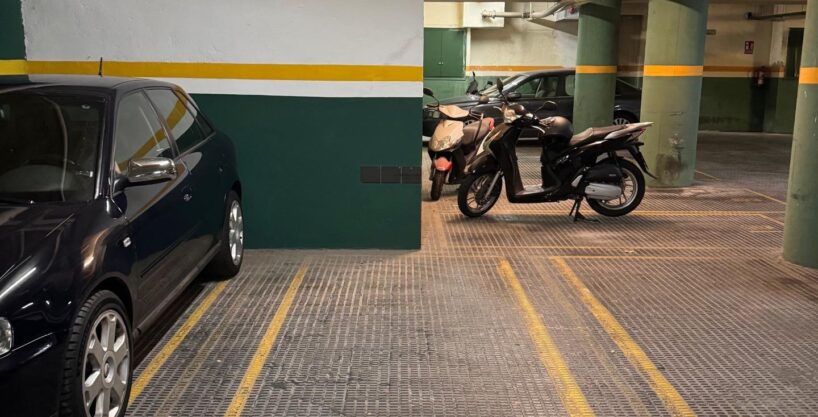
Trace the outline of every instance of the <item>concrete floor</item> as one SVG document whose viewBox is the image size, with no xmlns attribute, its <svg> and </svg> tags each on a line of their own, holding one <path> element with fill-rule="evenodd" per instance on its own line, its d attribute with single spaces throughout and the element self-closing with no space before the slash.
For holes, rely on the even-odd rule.
<svg viewBox="0 0 818 417">
<path fill-rule="evenodd" d="M 178 309 L 178 319 L 142 344 L 143 360 L 138 368 L 129 416 L 288 416 L 346 415 L 571 416 L 815 415 L 818 408 L 818 271 L 796 267 L 779 259 L 790 139 L 773 136 L 702 134 L 696 185 L 685 189 L 649 191 L 640 210 L 622 219 L 604 219 L 598 224 L 572 224 L 567 217 L 569 204 L 509 205 L 504 199 L 483 219 L 465 219 L 457 210 L 453 188 L 447 189 L 441 202 L 423 202 L 423 249 L 419 251 L 250 251 L 241 275 L 228 282 L 197 282 Z M 521 149 L 520 159 L 532 182 L 536 182 L 537 150 Z"/>
</svg>

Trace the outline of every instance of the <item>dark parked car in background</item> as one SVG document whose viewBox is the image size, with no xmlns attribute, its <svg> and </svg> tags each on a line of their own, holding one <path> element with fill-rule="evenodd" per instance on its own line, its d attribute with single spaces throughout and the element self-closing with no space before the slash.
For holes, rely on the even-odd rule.
<svg viewBox="0 0 818 417">
<path fill-rule="evenodd" d="M 535 110 L 540 108 L 545 101 L 554 101 L 557 105 L 557 110 L 553 111 L 542 110 L 536 113 L 540 117 L 561 116 L 573 120 L 575 70 L 550 70 L 545 71 L 521 73 L 503 79 L 504 91 L 511 101 L 524 105 L 526 109 Z M 616 80 L 615 105 L 612 111 L 614 124 L 638 123 L 641 106 L 641 90 L 620 79 Z M 472 109 L 494 118 L 498 125 L 502 120 L 502 116 L 496 106 L 499 105 L 498 92 L 492 85 L 481 91 L 481 94 L 490 97 L 490 102 L 482 105 L 478 103 L 479 95 L 466 95 L 440 100 L 441 104 L 458 106 L 466 110 Z M 431 136 L 439 120 L 431 117 L 433 112 L 424 108 L 423 136 Z"/>
<path fill-rule="evenodd" d="M 121 78 L 48 76 L 26 77 L 0 77 L 0 416 L 124 416 L 134 367 L 133 343 L 201 270 L 218 277 L 233 277 L 241 266 L 244 241 L 240 186 L 232 141 L 214 128 L 186 93 L 174 85 L 153 81 Z"/>
</svg>

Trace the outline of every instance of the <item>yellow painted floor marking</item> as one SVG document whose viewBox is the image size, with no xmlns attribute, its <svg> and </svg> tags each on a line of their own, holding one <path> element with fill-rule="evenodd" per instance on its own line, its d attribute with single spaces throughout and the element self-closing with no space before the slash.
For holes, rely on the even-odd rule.
<svg viewBox="0 0 818 417">
<path fill-rule="evenodd" d="M 507 260 L 502 259 L 498 267 L 498 271 L 508 285 L 522 310 L 524 314 L 529 333 L 538 351 L 540 359 L 553 381 L 562 402 L 569 416 L 594 416 L 593 411 L 572 375 L 567 365 L 564 361 L 557 347 L 551 338 L 547 329 L 540 319 L 535 309 L 528 298 L 510 264 Z"/>
<path fill-rule="evenodd" d="M 784 222 L 774 219 L 771 217 L 761 213 L 759 213 L 758 216 L 773 222 L 782 226 L 786 225 L 785 224 Z"/>
<path fill-rule="evenodd" d="M 762 197 L 771 201 L 786 205 L 786 202 L 783 201 L 770 196 L 750 189 L 744 189 L 747 191 Z"/>
<path fill-rule="evenodd" d="M 151 361 L 141 373 L 131 388 L 130 397 L 130 402 L 133 402 L 143 391 L 157 372 L 165 363 L 180 345 L 225 288 L 228 281 L 222 281 L 213 287 L 210 292 L 155 357 Z"/>
<path fill-rule="evenodd" d="M 283 325 L 307 270 L 307 266 L 302 264 L 289 286 L 285 295 L 265 333 L 231 402 L 231 403 L 224 415 L 226 417 L 237 417 L 241 415 L 245 406 L 246 402 L 259 375 L 274 345 L 280 330 Z"/>
<path fill-rule="evenodd" d="M 589 309 L 631 363 L 641 371 L 648 381 L 651 387 L 663 402 L 672 416 L 696 416 L 693 411 L 677 391 L 656 367 L 650 359 L 632 338 L 625 329 L 588 289 L 562 257 L 549 257 L 552 263 L 575 290 L 581 300 Z"/>
<path fill-rule="evenodd" d="M 707 173 L 697 170 L 695 172 L 701 175 L 711 179 L 717 180 L 721 180 L 721 179 L 717 177 Z"/>
</svg>

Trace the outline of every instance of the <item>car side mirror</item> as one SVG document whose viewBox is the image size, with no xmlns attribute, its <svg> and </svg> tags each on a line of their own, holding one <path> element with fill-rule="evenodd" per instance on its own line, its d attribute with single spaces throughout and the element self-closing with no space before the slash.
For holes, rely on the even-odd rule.
<svg viewBox="0 0 818 417">
<path fill-rule="evenodd" d="M 434 94 L 432 90 L 428 88 L 424 87 L 423 90 L 423 94 L 434 98 Z"/>
<path fill-rule="evenodd" d="M 556 111 L 558 108 L 557 104 L 553 101 L 545 101 L 541 107 L 541 109 L 548 111 Z"/>
<path fill-rule="evenodd" d="M 175 162 L 169 158 L 154 157 L 150 158 L 144 158 L 131 160 L 128 167 L 127 178 L 129 184 L 138 184 L 172 180 L 176 178 L 177 174 Z"/>
<path fill-rule="evenodd" d="M 517 100 L 521 98 L 522 96 L 522 94 L 518 92 L 511 92 L 506 95 L 507 99 L 511 101 L 512 100 Z"/>
<path fill-rule="evenodd" d="M 485 96 L 486 95 L 481 95 L 478 100 L 478 104 L 487 104 L 489 101 L 489 97 Z"/>
</svg>

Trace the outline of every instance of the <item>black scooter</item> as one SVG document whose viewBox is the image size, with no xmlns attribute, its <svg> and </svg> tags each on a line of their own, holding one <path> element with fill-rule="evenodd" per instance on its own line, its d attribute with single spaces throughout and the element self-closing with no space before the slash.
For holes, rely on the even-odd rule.
<svg viewBox="0 0 818 417">
<path fill-rule="evenodd" d="M 639 148 L 644 144 L 637 139 L 652 123 L 640 123 L 589 129 L 574 136 L 570 121 L 562 117 L 550 117 L 542 120 L 519 104 L 513 105 L 503 93 L 503 82 L 498 79 L 495 84 L 503 101 L 502 110 L 504 121 L 491 132 L 481 151 L 466 168 L 466 177 L 459 188 L 458 205 L 463 214 L 470 217 L 478 217 L 489 211 L 499 199 L 504 179 L 507 187 L 507 198 L 512 203 L 536 203 L 575 200 L 569 215 L 576 221 L 586 219 L 579 211 L 584 198 L 597 213 L 613 217 L 628 214 L 640 204 L 645 192 L 645 181 L 642 171 L 651 176 Z M 542 185 L 523 187 L 517 161 L 516 144 L 523 129 L 537 129 L 543 145 L 541 160 Z M 617 151 L 628 151 L 639 166 L 619 156 Z M 546 102 L 539 110 L 556 110 L 556 103 Z"/>
</svg>

